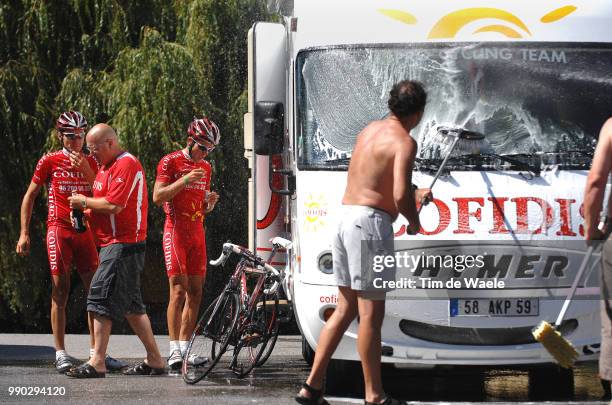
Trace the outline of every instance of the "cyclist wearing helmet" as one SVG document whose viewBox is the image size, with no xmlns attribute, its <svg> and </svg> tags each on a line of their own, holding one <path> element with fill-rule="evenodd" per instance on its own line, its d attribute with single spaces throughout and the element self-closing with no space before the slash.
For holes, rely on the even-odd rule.
<svg viewBox="0 0 612 405">
<path fill-rule="evenodd" d="M 206 249 L 203 223 L 205 215 L 213 210 L 219 198 L 217 192 L 210 192 L 210 185 L 212 168 L 209 162 L 203 159 L 219 144 L 220 135 L 218 127 L 208 118 L 194 118 L 188 128 L 188 140 L 185 148 L 164 156 L 158 164 L 156 181 L 154 187 L 153 198 L 154 204 L 163 205 L 166 216 L 163 237 L 163 248 L 167 273 L 169 280 L 170 294 L 167 315 L 170 342 L 169 367 L 174 370 L 180 369 L 189 339 L 194 329 L 202 296 L 202 290 L 206 272 Z M 187 360 L 195 364 L 207 362 L 206 358 L 195 356 Z"/>
<path fill-rule="evenodd" d="M 98 256 L 92 232 L 88 229 L 82 233 L 77 233 L 71 223 L 71 213 L 68 197 L 74 192 L 92 196 L 91 186 L 96 176 L 97 165 L 94 159 L 82 153 L 87 122 L 81 113 L 76 111 L 68 111 L 61 114 L 56 123 L 57 135 L 62 145 L 62 150 L 45 155 L 38 162 L 29 186 L 24 196 L 21 207 L 21 226 L 20 237 L 15 250 L 21 256 L 28 256 L 30 249 L 29 226 L 34 202 L 45 183 L 48 190 L 48 210 L 46 242 L 52 282 L 51 323 L 56 351 L 56 360 L 55 365 L 58 372 L 63 373 L 81 362 L 66 353 L 64 338 L 66 321 L 65 310 L 70 289 L 70 273 L 73 262 L 87 291 L 98 264 Z M 94 347 L 94 339 L 91 316 L 88 320 L 90 334 L 90 348 Z M 124 365 L 108 356 L 107 362 L 115 369 Z"/>
</svg>

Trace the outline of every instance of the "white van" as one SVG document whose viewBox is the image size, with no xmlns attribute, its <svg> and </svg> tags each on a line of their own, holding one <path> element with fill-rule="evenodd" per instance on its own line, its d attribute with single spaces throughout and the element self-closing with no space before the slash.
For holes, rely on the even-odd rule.
<svg viewBox="0 0 612 405">
<path fill-rule="evenodd" d="M 481 281 L 503 281 L 504 287 L 457 290 L 449 298 L 388 300 L 382 334 L 383 361 L 401 366 L 474 365 L 529 365 L 553 362 L 551 357 L 529 332 L 541 320 L 554 321 L 582 256 L 579 250 L 559 265 L 553 250 L 534 255 L 503 255 L 499 247 L 511 241 L 579 241 L 583 239 L 582 194 L 600 126 L 612 112 L 612 3 L 601 1 L 495 1 L 433 0 L 425 2 L 297 0 L 283 3 L 286 16 L 281 23 L 256 23 L 249 34 L 249 112 L 245 117 L 245 154 L 253 171 L 250 186 L 250 247 L 264 255 L 271 237 L 285 232 L 295 246 L 288 256 L 290 273 L 287 290 L 308 353 L 316 347 L 319 334 L 337 299 L 331 265 L 331 242 L 346 182 L 347 169 L 356 135 L 371 121 L 387 115 L 386 103 L 391 85 L 403 79 L 421 80 L 429 95 L 423 122 L 412 132 L 421 147 L 412 180 L 427 188 L 444 155 L 428 142 L 440 124 L 481 132 L 492 149 L 485 153 L 450 158 L 446 171 L 434 188 L 435 201 L 421 212 L 422 232 L 414 238 L 405 234 L 406 219 L 400 216 L 394 225 L 397 240 L 432 241 L 463 241 L 489 249 L 489 268 L 480 274 Z M 566 317 L 562 332 L 580 351 L 580 360 L 597 359 L 600 335 L 597 267 L 593 265 Z M 333 359 L 357 360 L 357 320 L 349 327 Z"/>
</svg>

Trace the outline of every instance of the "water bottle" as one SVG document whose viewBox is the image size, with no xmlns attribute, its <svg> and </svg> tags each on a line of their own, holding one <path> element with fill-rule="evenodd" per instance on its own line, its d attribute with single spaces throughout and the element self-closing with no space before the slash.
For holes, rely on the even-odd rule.
<svg viewBox="0 0 612 405">
<path fill-rule="evenodd" d="M 72 209 L 72 225 L 76 232 L 81 233 L 85 232 L 87 229 L 85 225 L 84 219 L 84 215 L 83 211 L 76 209 Z M 72 194 L 73 196 L 77 194 L 73 190 Z"/>
<path fill-rule="evenodd" d="M 85 232 L 87 229 L 85 225 L 84 219 L 84 215 L 83 211 L 77 209 L 73 209 L 72 212 L 72 222 L 73 228 L 77 231 L 75 232 L 81 233 Z"/>
<path fill-rule="evenodd" d="M 205 210 L 208 210 L 209 206 L 209 202 L 208 201 L 210 197 L 211 192 L 209 190 L 205 190 L 204 192 L 204 196 Z"/>
</svg>

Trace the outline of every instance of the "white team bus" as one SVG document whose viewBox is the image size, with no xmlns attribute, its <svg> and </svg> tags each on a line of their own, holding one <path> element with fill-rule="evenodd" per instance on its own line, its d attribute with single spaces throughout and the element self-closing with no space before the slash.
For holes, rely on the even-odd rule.
<svg viewBox="0 0 612 405">
<path fill-rule="evenodd" d="M 356 136 L 369 122 L 387 115 L 386 103 L 391 85 L 403 79 L 421 80 L 429 95 L 423 120 L 412 134 L 420 145 L 412 182 L 427 188 L 444 156 L 430 141 L 439 124 L 481 132 L 491 148 L 487 153 L 451 157 L 446 170 L 433 189 L 435 200 L 421 211 L 422 232 L 414 237 L 405 234 L 406 219 L 400 216 L 395 223 L 396 240 L 417 240 L 424 252 L 433 243 L 471 242 L 487 252 L 488 268 L 471 276 L 498 284 L 454 291 L 447 299 L 388 299 L 382 333 L 383 361 L 399 366 L 476 365 L 484 366 L 549 364 L 553 360 L 529 332 L 541 320 L 554 321 L 581 260 L 580 248 L 563 257 L 554 249 L 504 254 L 507 241 L 578 241 L 583 239 L 582 193 L 600 127 L 612 111 L 612 2 L 590 0 L 551 1 L 501 0 L 492 1 L 436 0 L 414 2 L 334 0 L 297 0 L 281 3 L 282 23 L 255 23 L 249 34 L 249 111 L 245 117 L 245 155 L 253 172 L 249 185 L 250 217 L 250 247 L 263 256 L 270 247 L 269 238 L 283 233 L 294 242 L 287 266 L 290 271 L 286 287 L 304 342 L 305 354 L 313 353 L 320 331 L 338 299 L 331 266 L 331 241 L 346 183 L 347 169 Z M 596 360 L 600 339 L 597 265 L 591 265 L 560 330 L 580 351 L 580 360 Z M 359 360 L 356 348 L 357 320 L 345 334 L 333 359 Z M 432 276 L 431 269 L 421 269 L 420 277 Z"/>
</svg>

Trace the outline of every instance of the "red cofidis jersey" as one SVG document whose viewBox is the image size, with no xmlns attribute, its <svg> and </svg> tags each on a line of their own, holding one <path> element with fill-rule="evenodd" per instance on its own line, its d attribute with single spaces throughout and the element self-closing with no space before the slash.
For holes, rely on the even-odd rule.
<svg viewBox="0 0 612 405">
<path fill-rule="evenodd" d="M 48 189 L 48 209 L 47 226 L 57 225 L 68 228 L 72 228 L 70 217 L 70 205 L 68 199 L 72 194 L 73 191 L 86 196 L 92 196 L 92 189 L 82 173 L 77 169 L 72 167 L 69 158 L 69 151 L 65 149 L 45 155 L 38 162 L 33 175 L 32 180 L 35 184 L 40 185 L 46 184 Z M 99 168 L 92 156 L 86 156 L 87 161 L 95 173 Z"/>
<path fill-rule="evenodd" d="M 169 201 L 164 203 L 163 207 L 166 214 L 166 222 L 174 223 L 179 222 L 192 222 L 195 224 L 201 224 L 204 218 L 204 212 L 206 207 L 205 198 L 206 191 L 210 191 L 210 184 L 212 168 L 209 162 L 205 160 L 194 162 L 183 150 L 179 150 L 164 156 L 158 164 L 156 181 L 163 183 L 170 184 L 181 178 L 196 168 L 202 168 L 206 174 L 198 181 L 187 185 Z"/>
</svg>

